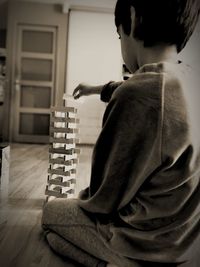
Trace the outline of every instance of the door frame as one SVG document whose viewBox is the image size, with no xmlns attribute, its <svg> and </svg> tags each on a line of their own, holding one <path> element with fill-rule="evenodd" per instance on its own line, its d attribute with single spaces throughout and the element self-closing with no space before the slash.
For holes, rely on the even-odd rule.
<svg viewBox="0 0 200 267">
<path fill-rule="evenodd" d="M 68 16 L 62 12 L 62 5 L 55 4 L 35 3 L 31 2 L 15 1 L 9 1 L 8 8 L 8 16 L 7 39 L 7 59 L 6 63 L 7 71 L 6 75 L 7 83 L 7 88 L 5 96 L 5 119 L 3 133 L 3 137 L 5 141 L 13 142 L 14 122 L 14 114 L 15 92 L 15 70 L 17 53 L 16 48 L 15 40 L 17 39 L 17 25 L 22 24 L 35 25 L 44 26 L 53 26 L 57 27 L 57 51 L 56 68 L 55 97 L 55 105 L 63 105 L 63 95 L 65 91 L 66 62 L 66 50 L 67 38 Z M 35 16 L 30 16 L 30 14 L 38 14 Z"/>
<path fill-rule="evenodd" d="M 35 59 L 39 58 L 40 59 L 45 59 L 55 61 L 57 57 L 56 52 L 56 36 L 57 32 L 55 27 L 40 26 L 23 24 L 17 24 L 17 33 L 18 31 L 17 37 L 16 44 L 17 42 L 16 48 L 17 52 L 16 61 L 16 67 L 14 71 L 15 82 L 15 88 L 12 89 L 15 90 L 15 107 L 14 118 L 13 125 L 14 123 L 13 132 L 13 137 L 15 141 L 20 142 L 44 143 L 48 143 L 49 139 L 49 135 L 27 135 L 19 133 L 20 119 L 20 112 L 26 114 L 50 114 L 49 109 L 51 108 L 42 108 L 35 110 L 35 108 L 25 107 L 20 107 L 20 100 L 21 88 L 24 84 L 24 86 L 36 86 L 47 87 L 51 88 L 51 92 L 50 101 L 51 105 L 54 105 L 55 101 L 55 65 L 57 64 L 52 64 L 52 71 L 51 69 L 52 76 L 52 81 L 28 81 L 30 80 L 23 81 L 20 74 L 22 58 Z M 21 51 L 22 43 L 23 30 L 37 31 L 44 32 L 49 32 L 53 33 L 54 38 L 53 39 L 53 50 L 51 55 L 45 54 L 25 52 Z"/>
</svg>

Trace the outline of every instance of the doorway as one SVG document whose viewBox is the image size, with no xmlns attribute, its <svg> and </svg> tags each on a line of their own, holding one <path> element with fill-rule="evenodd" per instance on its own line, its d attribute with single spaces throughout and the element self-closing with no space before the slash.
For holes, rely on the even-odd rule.
<svg viewBox="0 0 200 267">
<path fill-rule="evenodd" d="M 45 4 L 39 3 L 15 1 L 10 1 L 8 9 L 8 27 L 7 50 L 7 71 L 8 89 L 11 93 L 7 93 L 7 101 L 9 108 L 7 113 L 8 121 L 8 133 L 10 141 L 29 143 L 49 143 L 50 106 L 54 105 L 62 105 L 65 85 L 66 62 L 67 24 L 68 20 L 67 15 L 62 12 L 62 5 Z"/>
</svg>

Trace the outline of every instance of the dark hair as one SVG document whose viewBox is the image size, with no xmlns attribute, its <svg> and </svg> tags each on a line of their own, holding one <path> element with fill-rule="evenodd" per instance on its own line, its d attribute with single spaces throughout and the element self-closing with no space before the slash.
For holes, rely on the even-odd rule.
<svg viewBox="0 0 200 267">
<path fill-rule="evenodd" d="M 118 0 L 116 5 L 115 12 L 115 23 L 117 27 L 122 26 L 125 33 L 129 35 L 131 31 L 131 13 L 130 9 L 132 5 L 135 9 L 136 17 L 135 25 L 134 37 L 140 40 L 144 40 L 144 46 L 152 46 L 159 43 L 175 44 L 179 53 L 183 49 L 193 32 L 197 22 L 200 10 L 199 0 Z"/>
</svg>

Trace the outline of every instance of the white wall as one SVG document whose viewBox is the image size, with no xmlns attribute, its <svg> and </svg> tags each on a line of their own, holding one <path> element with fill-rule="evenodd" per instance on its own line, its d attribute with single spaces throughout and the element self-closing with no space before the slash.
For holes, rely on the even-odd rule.
<svg viewBox="0 0 200 267">
<path fill-rule="evenodd" d="M 84 82 L 94 84 L 101 84 L 113 80 L 121 78 L 121 63 L 120 45 L 114 24 L 114 16 L 111 14 L 97 13 L 82 11 L 72 11 L 70 14 L 68 47 L 67 82 L 67 86 L 66 91 L 71 94 L 73 90 L 80 82 Z"/>
<path fill-rule="evenodd" d="M 200 55 L 199 51 L 200 43 L 200 21 L 199 21 L 194 32 L 183 51 L 181 51 L 180 56 L 179 54 L 180 59 L 187 63 L 196 69 L 200 74 Z"/>
<path fill-rule="evenodd" d="M 120 42 L 119 42 L 114 23 L 114 15 L 111 13 L 92 12 L 80 11 L 72 11 L 70 12 L 69 29 L 68 51 L 67 68 L 67 84 L 66 91 L 68 94 L 72 94 L 73 90 L 79 83 L 83 82 L 95 85 L 107 83 L 111 80 L 121 80 L 122 72 L 122 63 L 120 47 Z M 82 143 L 93 143 L 95 142 L 101 127 L 102 118 L 102 114 L 105 108 L 105 104 L 101 104 L 99 97 L 85 97 L 84 103 L 79 103 L 79 116 L 81 121 L 80 128 L 81 132 L 80 137 Z"/>
</svg>

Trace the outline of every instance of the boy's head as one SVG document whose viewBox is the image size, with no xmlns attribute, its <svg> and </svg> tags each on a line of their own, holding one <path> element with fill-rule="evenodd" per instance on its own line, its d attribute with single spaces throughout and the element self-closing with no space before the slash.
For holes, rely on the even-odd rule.
<svg viewBox="0 0 200 267">
<path fill-rule="evenodd" d="M 131 31 L 131 7 L 135 8 L 135 26 L 133 34 L 136 39 L 143 41 L 144 47 L 150 47 L 158 44 L 163 43 L 171 45 L 176 45 L 177 48 L 177 52 L 179 52 L 183 49 L 193 32 L 198 19 L 198 17 L 200 10 L 200 0 L 118 0 L 116 5 L 115 12 L 115 22 L 117 29 L 121 25 L 125 34 L 130 35 Z"/>
</svg>

